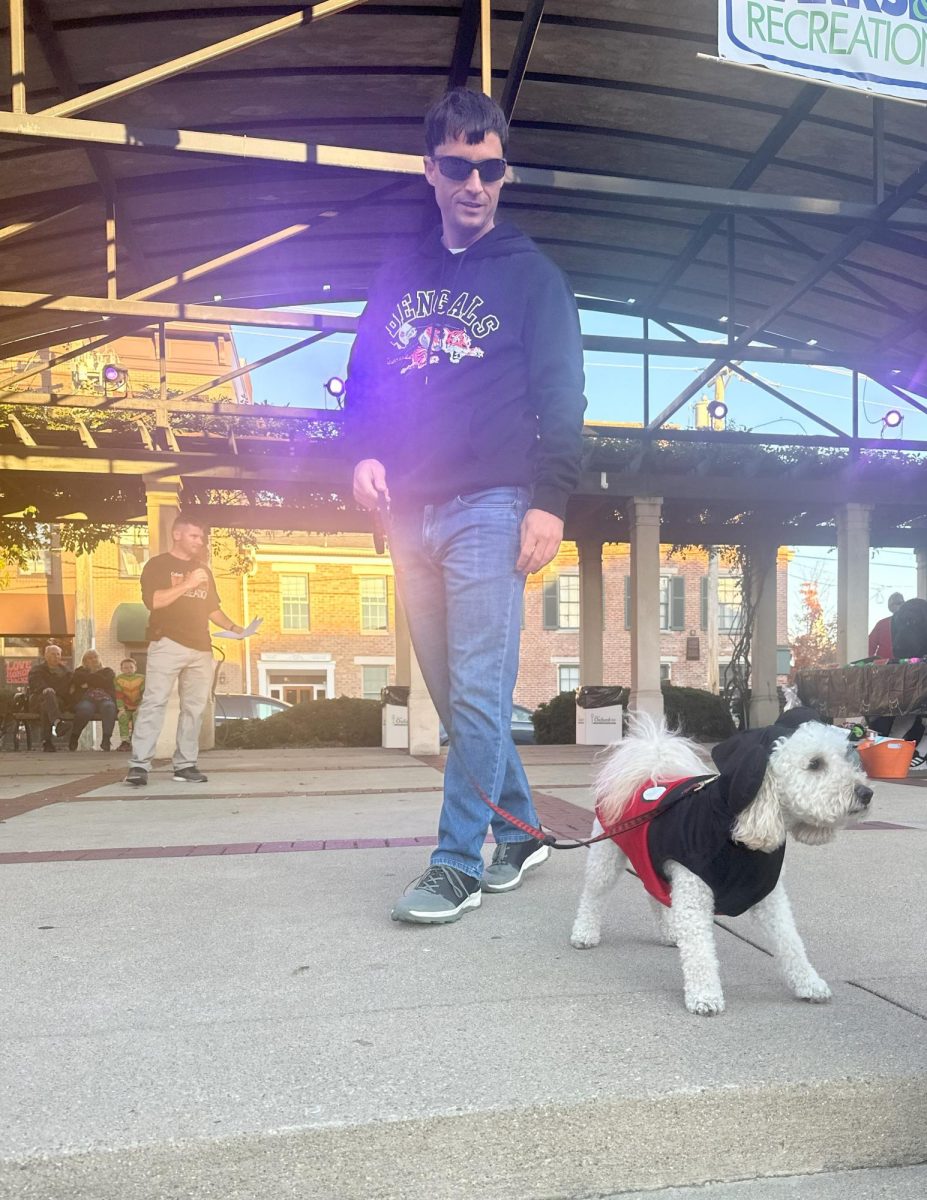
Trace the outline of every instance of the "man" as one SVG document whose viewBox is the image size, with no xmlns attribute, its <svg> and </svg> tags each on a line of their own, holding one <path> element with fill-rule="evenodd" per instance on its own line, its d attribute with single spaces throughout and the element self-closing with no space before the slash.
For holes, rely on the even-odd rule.
<svg viewBox="0 0 927 1200">
<path fill-rule="evenodd" d="M 525 235 L 494 220 L 506 169 L 507 122 L 500 108 L 482 94 L 455 88 L 425 116 L 425 175 L 440 209 L 441 225 L 416 251 L 383 268 L 372 286 L 351 356 L 347 385 L 349 428 L 358 460 L 354 472 L 354 498 L 366 508 L 390 506 L 389 535 L 396 576 L 420 667 L 450 740 L 437 845 L 429 868 L 392 909 L 393 919 L 418 923 L 452 922 L 480 904 L 481 893 L 511 890 L 549 855 L 549 849 L 497 815 L 491 821 L 497 847 L 485 873 L 481 850 L 490 816 L 480 791 L 523 822 L 538 825 L 530 790 L 509 731 L 525 577 L 551 562 L 561 543 L 565 506 L 578 478 L 584 400 L 581 338 L 575 300 L 564 277 Z"/>
<path fill-rule="evenodd" d="M 889 596 L 887 604 L 890 615 L 879 620 L 873 627 L 869 634 L 868 653 L 869 658 L 888 659 L 893 658 L 892 628 L 893 617 L 904 602 L 903 594 L 896 592 Z"/>
<path fill-rule="evenodd" d="M 172 550 L 148 560 L 140 578 L 143 601 L 150 612 L 148 631 L 149 644 L 144 693 L 135 721 L 127 783 L 137 786 L 146 786 L 151 763 L 161 731 L 168 699 L 177 683 L 180 707 L 173 761 L 175 781 L 206 782 L 207 778 L 197 767 L 200 727 L 212 687 L 214 667 L 209 630 L 209 621 L 229 631 L 242 631 L 222 610 L 212 571 L 200 562 L 206 551 L 207 536 L 204 525 L 193 517 L 179 515 L 172 526 Z"/>
<path fill-rule="evenodd" d="M 42 660 L 32 666 L 28 674 L 27 690 L 31 708 L 40 714 L 43 748 L 44 752 L 56 752 L 54 737 L 55 727 L 65 708 L 73 673 L 62 664 L 62 649 L 53 643 L 45 647 Z"/>
</svg>

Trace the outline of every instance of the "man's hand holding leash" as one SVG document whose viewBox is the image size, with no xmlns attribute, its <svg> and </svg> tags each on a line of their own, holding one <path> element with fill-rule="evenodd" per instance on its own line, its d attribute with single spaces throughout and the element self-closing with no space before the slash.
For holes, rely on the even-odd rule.
<svg viewBox="0 0 927 1200">
<path fill-rule="evenodd" d="M 385 497 L 386 503 L 390 502 L 389 492 L 386 481 L 386 473 L 384 465 L 378 459 L 363 459 L 355 465 L 353 479 L 353 493 L 356 503 L 367 510 L 376 510 L 379 506 L 381 497 Z"/>
</svg>

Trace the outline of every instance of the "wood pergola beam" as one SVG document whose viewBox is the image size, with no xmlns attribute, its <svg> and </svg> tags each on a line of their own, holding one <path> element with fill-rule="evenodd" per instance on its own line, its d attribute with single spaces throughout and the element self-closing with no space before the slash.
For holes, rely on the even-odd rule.
<svg viewBox="0 0 927 1200">
<path fill-rule="evenodd" d="M 39 111 L 46 116 L 71 116 L 75 114 L 133 93 L 186 72 L 191 71 L 245 49 L 259 45 L 283 34 L 357 6 L 365 0 L 326 0 L 310 8 L 302 8 L 294 13 L 204 47 L 89 92 L 83 93 Z"/>
<path fill-rule="evenodd" d="M 120 123 L 0 112 L 0 135 L 30 139 L 97 144 L 114 148 L 190 153 L 239 159 L 415 175 L 421 175 L 421 156 L 324 144 L 190 130 L 131 126 Z M 620 176 L 512 166 L 510 187 L 606 196 L 613 199 L 735 212 L 760 213 L 831 221 L 872 222 L 924 231 L 927 227 L 927 212 L 914 204 L 878 205 L 820 197 L 794 196 L 648 180 Z"/>
<path fill-rule="evenodd" d="M 46 293 L 0 291 L 0 309 L 25 312 L 62 312 L 135 319 L 147 323 L 184 321 L 189 323 L 215 325 L 238 325 L 277 329 L 324 330 L 331 332 L 354 332 L 357 323 L 354 317 L 252 309 L 215 305 L 191 304 L 180 302 L 151 301 L 80 296 L 57 296 Z"/>
</svg>

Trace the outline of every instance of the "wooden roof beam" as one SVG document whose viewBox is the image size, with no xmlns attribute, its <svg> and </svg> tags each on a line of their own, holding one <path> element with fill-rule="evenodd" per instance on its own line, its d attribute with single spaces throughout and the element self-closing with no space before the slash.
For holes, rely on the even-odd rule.
<svg viewBox="0 0 927 1200">
<path fill-rule="evenodd" d="M 218 60 L 244 49 L 259 45 L 280 35 L 357 6 L 365 0 L 325 0 L 311 9 L 303 8 L 297 12 L 249 30 L 86 93 L 80 94 L 40 111 L 47 116 L 68 116 L 111 101 Z"/>
</svg>

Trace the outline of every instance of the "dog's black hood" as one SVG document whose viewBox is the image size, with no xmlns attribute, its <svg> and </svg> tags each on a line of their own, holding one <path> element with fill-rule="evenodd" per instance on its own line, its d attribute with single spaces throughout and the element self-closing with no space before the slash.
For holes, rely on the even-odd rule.
<svg viewBox="0 0 927 1200">
<path fill-rule="evenodd" d="M 738 733 L 715 746 L 712 751 L 712 758 L 720 774 L 730 778 L 733 794 L 744 800 L 743 807 L 757 794 L 765 773 L 771 751 L 777 740 L 789 736 L 802 724 L 812 721 L 821 722 L 817 712 L 809 707 L 796 707 L 781 714 L 773 725 Z"/>
</svg>

